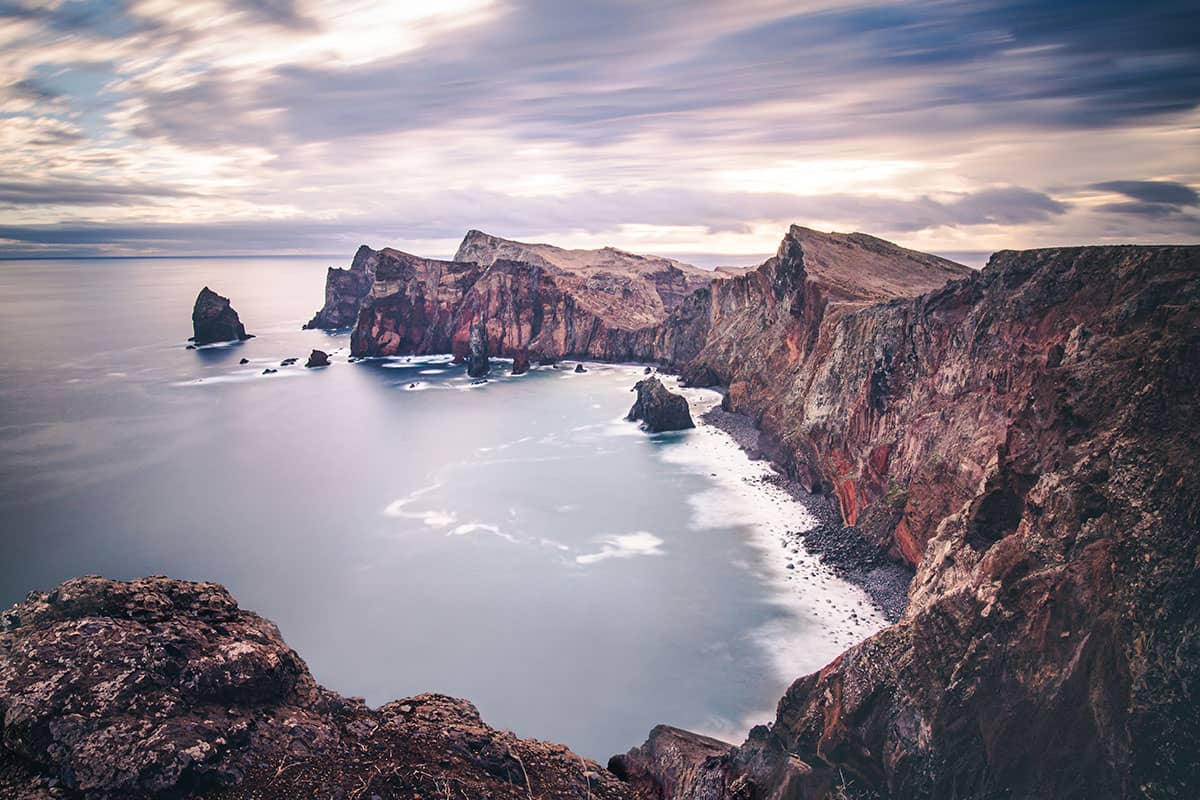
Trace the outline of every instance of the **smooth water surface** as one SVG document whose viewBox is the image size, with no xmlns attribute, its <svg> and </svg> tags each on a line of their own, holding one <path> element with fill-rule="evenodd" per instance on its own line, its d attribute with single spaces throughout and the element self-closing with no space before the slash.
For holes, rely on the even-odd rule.
<svg viewBox="0 0 1200 800">
<path fill-rule="evenodd" d="M 752 484 L 757 467 L 712 428 L 652 438 L 622 420 L 639 367 L 591 365 L 587 374 L 545 369 L 475 385 L 446 356 L 347 363 L 348 336 L 299 329 L 321 303 L 326 261 L 308 258 L 0 262 L 0 605 L 73 576 L 96 573 L 119 579 L 151 574 L 222 582 L 247 607 L 275 621 L 321 683 L 374 704 L 428 690 L 471 698 L 489 723 L 529 736 L 559 740 L 598 760 L 637 744 L 659 722 L 737 737 L 753 722 L 764 721 L 789 679 L 814 669 L 880 623 L 858 592 L 831 578 L 802 553 L 786 556 L 777 544 L 783 526 L 803 524 L 804 509 Z M 204 284 L 231 298 L 253 339 L 243 344 L 186 350 L 192 302 Z M 310 371 L 301 365 L 313 347 L 335 353 L 332 367 Z M 294 367 L 279 367 L 284 357 L 301 357 Z"/>
</svg>

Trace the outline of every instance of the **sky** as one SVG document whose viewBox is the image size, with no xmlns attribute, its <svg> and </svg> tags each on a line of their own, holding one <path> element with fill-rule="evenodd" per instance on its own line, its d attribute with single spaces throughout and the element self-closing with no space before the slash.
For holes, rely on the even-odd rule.
<svg viewBox="0 0 1200 800">
<path fill-rule="evenodd" d="M 774 250 L 788 225 L 864 232 L 975 264 L 992 250 L 1078 244 L 1200 241 L 1200 4 L 1194 2 L 995 0 L 855 3 L 847 0 L 593 2 L 589 0 L 258 0 L 0 0 L 0 256 L 258 254 L 351 254 L 360 242 L 447 257 L 468 229 L 574 247 L 614 246 L 707 264 L 750 263 Z"/>
</svg>

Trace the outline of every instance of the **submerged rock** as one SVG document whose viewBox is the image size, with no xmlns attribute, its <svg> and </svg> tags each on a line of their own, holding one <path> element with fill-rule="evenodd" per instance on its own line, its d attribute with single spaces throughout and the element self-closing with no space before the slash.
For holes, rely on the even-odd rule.
<svg viewBox="0 0 1200 800">
<path fill-rule="evenodd" d="M 526 373 L 530 367 L 530 363 L 527 351 L 521 350 L 514 354 L 512 372 L 513 375 L 518 375 Z"/>
<path fill-rule="evenodd" d="M 239 364 L 241 365 L 245 365 L 249 363 L 249 359 L 243 357 L 243 358 L 240 359 Z"/>
<path fill-rule="evenodd" d="M 330 365 L 328 354 L 320 350 L 314 349 L 311 353 L 305 365 L 306 368 L 323 367 Z"/>
<path fill-rule="evenodd" d="M 261 374 L 265 375 L 277 373 L 279 371 L 274 368 L 265 368 Z"/>
<path fill-rule="evenodd" d="M 192 313 L 193 333 L 191 340 L 198 345 L 230 341 L 242 341 L 253 337 L 247 333 L 237 313 L 232 307 L 229 299 L 218 294 L 205 285 L 197 297 Z"/>
<path fill-rule="evenodd" d="M 672 392 L 656 377 L 652 376 L 639 381 L 634 388 L 638 396 L 627 417 L 631 421 L 642 421 L 644 429 L 651 432 L 660 432 L 695 428 L 686 398 Z"/>
<path fill-rule="evenodd" d="M 487 375 L 490 371 L 490 364 L 488 358 L 488 348 L 487 333 L 484 321 L 479 318 L 471 328 L 469 343 L 469 353 L 467 357 L 467 373 L 470 377 L 477 378 Z"/>
<path fill-rule="evenodd" d="M 280 364 L 281 367 L 292 366 L 298 361 L 298 357 L 291 357 L 283 360 Z"/>
<path fill-rule="evenodd" d="M 136 797 L 353 797 L 424 798 L 448 796 L 443 787 L 453 787 L 457 796 L 525 800 L 530 796 L 606 800 L 626 800 L 631 794 L 611 773 L 560 745 L 525 739 L 487 726 L 469 701 L 427 693 L 369 709 L 361 699 L 345 698 L 316 684 L 300 656 L 285 644 L 276 625 L 240 607 L 223 586 L 155 577 L 123 582 L 93 576 L 71 580 L 49 592 L 37 593 L 0 615 L 0 708 L 5 710 L 0 757 L 0 796 L 17 800 L 45 799 L 47 785 L 73 796 L 107 800 Z"/>
</svg>

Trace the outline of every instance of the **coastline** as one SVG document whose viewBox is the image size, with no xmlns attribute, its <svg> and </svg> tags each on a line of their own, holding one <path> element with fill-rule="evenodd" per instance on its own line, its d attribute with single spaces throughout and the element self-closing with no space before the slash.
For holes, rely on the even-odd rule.
<svg viewBox="0 0 1200 800">
<path fill-rule="evenodd" d="M 779 488 L 805 507 L 817 523 L 808 529 L 789 529 L 785 534 L 790 543 L 800 543 L 808 552 L 817 557 L 840 578 L 863 589 L 891 624 L 902 618 L 907 605 L 907 593 L 914 571 L 890 558 L 871 544 L 852 526 L 843 525 L 840 513 L 833 498 L 809 493 L 797 482 L 784 475 L 774 463 L 770 461 L 772 473 L 763 480 Z M 739 414 L 725 411 L 718 405 L 700 414 L 704 422 L 727 433 L 752 460 L 765 460 L 758 445 L 760 432 L 749 418 Z"/>
</svg>

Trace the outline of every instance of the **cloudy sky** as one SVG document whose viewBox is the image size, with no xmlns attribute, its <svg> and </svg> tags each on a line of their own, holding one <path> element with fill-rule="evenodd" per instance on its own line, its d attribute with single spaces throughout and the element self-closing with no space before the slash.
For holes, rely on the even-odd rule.
<svg viewBox="0 0 1200 800">
<path fill-rule="evenodd" d="M 393 245 L 427 255 L 447 255 L 467 228 L 573 246 L 611 246 L 737 264 L 773 250 L 788 224 L 873 233 L 913 247 L 948 254 L 1079 243 L 1198 241 L 1200 232 L 1200 6 L 1196 2 L 993 0 L 853 3 L 846 0 L 593 2 L 589 0 L 186 0 L 0 0 L 0 255 L 40 254 L 351 253 L 356 244 Z"/>
</svg>

